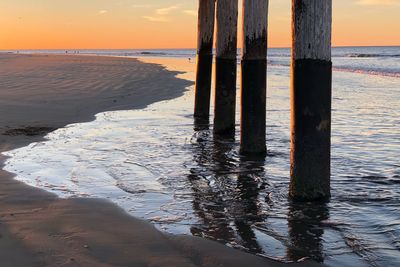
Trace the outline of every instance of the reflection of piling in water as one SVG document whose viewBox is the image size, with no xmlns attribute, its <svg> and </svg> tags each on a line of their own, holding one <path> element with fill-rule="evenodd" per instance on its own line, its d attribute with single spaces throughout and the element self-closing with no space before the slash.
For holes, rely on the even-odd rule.
<svg viewBox="0 0 400 267">
<path fill-rule="evenodd" d="M 267 28 L 268 0 L 243 0 L 243 42 L 241 68 L 241 146 L 240 150 L 242 154 L 257 153 L 266 154 L 266 71 L 267 64 L 266 60 L 267 54 Z"/>
<path fill-rule="evenodd" d="M 264 252 L 258 241 L 252 225 L 256 223 L 264 222 L 266 216 L 261 212 L 262 210 L 261 204 L 259 199 L 260 195 L 260 191 L 263 186 L 255 179 L 254 175 L 261 177 L 265 176 L 264 169 L 264 165 L 265 163 L 264 158 L 245 158 L 241 157 L 239 165 L 239 171 L 237 183 L 237 190 L 241 196 L 238 199 L 237 206 L 242 208 L 242 210 L 238 210 L 242 213 L 243 218 L 235 220 L 237 231 L 243 243 L 242 245 L 248 249 L 251 253 L 264 253 Z M 251 171 L 251 173 L 243 172 L 244 170 Z"/>
<path fill-rule="evenodd" d="M 213 54 L 212 52 L 213 46 L 215 7 L 215 0 L 199 0 L 198 23 L 198 35 L 197 58 L 196 88 L 195 91 L 195 104 L 194 117 L 208 120 L 210 107 L 211 84 L 212 72 L 212 64 Z"/>
<path fill-rule="evenodd" d="M 196 236 L 204 237 L 225 242 L 229 242 L 235 238 L 234 230 L 230 224 L 229 217 L 226 211 L 230 204 L 224 200 L 223 186 L 210 185 L 212 179 L 217 180 L 219 171 L 223 171 L 230 160 L 226 156 L 226 152 L 232 148 L 230 143 L 217 143 L 210 140 L 197 140 L 197 143 L 193 150 L 193 161 L 196 165 L 191 169 L 191 173 L 188 177 L 193 193 L 193 209 L 195 213 L 200 220 L 200 224 L 193 225 L 191 228 L 191 233 Z"/>
<path fill-rule="evenodd" d="M 263 221 L 264 216 L 260 209 L 259 197 L 260 183 L 253 175 L 263 176 L 264 170 L 264 158 L 249 161 L 241 159 L 239 163 L 232 153 L 235 144 L 228 138 L 217 138 L 211 139 L 198 139 L 193 148 L 193 162 L 194 164 L 188 177 L 193 193 L 193 208 L 196 215 L 200 220 L 200 223 L 192 226 L 191 231 L 193 235 L 205 237 L 220 241 L 227 243 L 237 244 L 244 247 L 254 253 L 263 253 L 262 249 L 256 240 L 256 236 L 252 227 L 254 223 Z M 199 133 L 206 133 L 203 130 Z"/>
<path fill-rule="evenodd" d="M 323 241 L 322 237 L 324 233 L 322 226 L 322 221 L 329 219 L 329 212 L 327 207 L 324 203 L 320 204 L 310 203 L 299 203 L 301 204 L 291 203 L 289 208 L 288 221 L 290 244 L 287 248 L 287 256 L 289 260 L 296 261 L 302 258 L 307 257 L 319 262 L 323 262 L 324 257 L 323 252 Z"/>
<path fill-rule="evenodd" d="M 216 21 L 217 28 L 216 39 L 216 65 L 215 84 L 216 82 L 215 95 L 214 134 L 224 134 L 233 135 L 235 128 L 235 110 L 236 94 L 237 48 L 237 27 L 238 5 L 238 0 L 217 0 Z"/>
<path fill-rule="evenodd" d="M 330 196 L 330 145 L 331 123 L 331 81 L 332 77 L 331 44 L 332 0 L 293 0 L 292 5 L 293 16 L 292 25 L 293 32 L 292 65 L 291 96 L 292 110 L 291 117 L 291 173 L 290 196 L 295 199 L 315 199 L 326 198 Z"/>
</svg>

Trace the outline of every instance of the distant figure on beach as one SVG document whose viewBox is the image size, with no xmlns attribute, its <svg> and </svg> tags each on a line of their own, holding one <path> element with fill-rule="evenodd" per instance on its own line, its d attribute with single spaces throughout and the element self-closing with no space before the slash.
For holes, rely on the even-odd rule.
<svg viewBox="0 0 400 267">
<path fill-rule="evenodd" d="M 190 64 L 191 62 L 191 58 L 189 56 L 188 60 Z"/>
</svg>

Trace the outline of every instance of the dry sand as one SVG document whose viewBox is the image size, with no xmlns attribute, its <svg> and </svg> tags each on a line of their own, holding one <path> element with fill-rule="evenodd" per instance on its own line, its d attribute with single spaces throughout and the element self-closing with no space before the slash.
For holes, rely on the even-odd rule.
<svg viewBox="0 0 400 267">
<path fill-rule="evenodd" d="M 12 174 L 0 170 L 0 266 L 170 266 L 278 266 L 285 265 L 259 257 L 241 252 L 211 241 L 187 236 L 174 236 L 161 233 L 148 223 L 130 216 L 113 204 L 104 200 L 94 199 L 60 199 L 50 193 L 26 185 L 13 179 Z M 12 55 L 0 54 L 0 152 L 22 146 L 42 139 L 47 132 L 70 123 L 92 120 L 95 114 L 102 111 L 124 109 L 141 108 L 154 102 L 179 96 L 191 82 L 176 78 L 176 73 L 168 71 L 160 65 L 142 63 L 132 59 L 82 56 Z M 320 266 L 311 262 L 293 265 L 310 266 Z"/>
</svg>

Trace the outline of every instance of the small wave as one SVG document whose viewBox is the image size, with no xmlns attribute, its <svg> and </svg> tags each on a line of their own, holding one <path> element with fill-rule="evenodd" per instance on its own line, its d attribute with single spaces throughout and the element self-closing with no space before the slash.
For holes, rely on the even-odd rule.
<svg viewBox="0 0 400 267">
<path fill-rule="evenodd" d="M 277 58 L 281 57 L 286 58 L 291 57 L 291 54 L 290 53 L 286 54 L 277 54 L 273 53 L 275 54 L 268 54 L 268 57 L 279 57 Z"/>
<path fill-rule="evenodd" d="M 400 72 L 393 72 L 381 70 L 372 70 L 360 69 L 344 67 L 333 67 L 333 70 L 336 71 L 347 72 L 363 74 L 374 75 L 380 76 L 393 77 L 400 78 Z"/>
<path fill-rule="evenodd" d="M 156 55 L 160 56 L 160 55 L 164 56 L 168 54 L 167 53 L 161 52 L 154 52 L 142 51 L 144 52 L 140 52 L 137 54 L 144 55 Z"/>
<path fill-rule="evenodd" d="M 369 176 L 365 176 L 361 177 L 362 179 L 372 183 L 384 185 L 393 185 L 400 184 L 400 179 L 397 178 L 399 177 L 393 176 L 393 178 L 390 178 L 382 176 L 368 175 Z"/>
<path fill-rule="evenodd" d="M 333 69 L 335 71 L 346 72 L 362 74 L 375 75 L 379 76 L 392 77 L 400 78 L 400 72 L 396 72 L 388 70 L 379 70 L 369 69 L 371 70 L 358 68 L 350 67 L 338 66 L 334 66 Z M 283 67 L 290 67 L 290 63 L 287 63 L 279 62 L 268 60 L 268 65 L 272 66 Z"/>
<path fill-rule="evenodd" d="M 275 61 L 271 60 L 267 60 L 268 65 L 282 67 L 290 67 L 291 63 L 290 65 L 290 62 L 285 63 L 283 62 Z"/>
<path fill-rule="evenodd" d="M 346 55 L 347 57 L 360 58 L 368 58 L 385 57 L 392 57 L 396 58 L 400 57 L 400 54 L 368 54 L 358 53 L 355 53 Z"/>
<path fill-rule="evenodd" d="M 185 216 L 169 215 L 171 216 L 156 216 L 149 218 L 149 220 L 155 223 L 164 223 L 171 224 L 180 222 L 185 219 Z"/>
</svg>

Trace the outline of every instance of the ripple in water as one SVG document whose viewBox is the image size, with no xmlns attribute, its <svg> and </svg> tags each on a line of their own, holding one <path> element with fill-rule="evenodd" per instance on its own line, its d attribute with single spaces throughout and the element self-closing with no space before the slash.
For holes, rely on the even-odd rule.
<svg viewBox="0 0 400 267">
<path fill-rule="evenodd" d="M 57 193 L 61 197 L 93 196 L 110 199 L 134 215 L 146 218 L 167 232 L 191 234 L 211 239 L 248 252 L 285 261 L 295 261 L 306 257 L 335 266 L 400 266 L 400 133 L 399 79 L 347 73 L 334 73 L 332 176 L 332 199 L 328 204 L 308 203 L 293 203 L 287 199 L 289 180 L 289 75 L 286 67 L 270 67 L 268 81 L 268 155 L 265 159 L 241 157 L 238 153 L 238 141 L 214 138 L 209 124 L 194 124 L 191 117 L 193 98 L 192 91 L 177 99 L 152 105 L 144 110 L 99 113 L 93 122 L 72 125 L 49 134 L 48 140 L 9 152 L 5 169 L 18 174 L 17 180 Z"/>
</svg>

